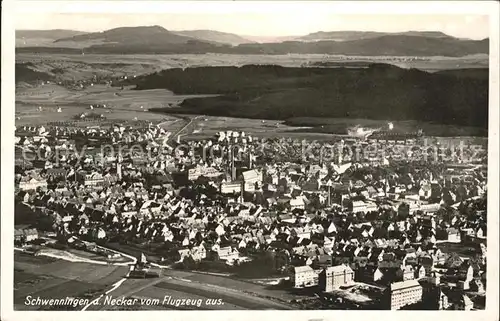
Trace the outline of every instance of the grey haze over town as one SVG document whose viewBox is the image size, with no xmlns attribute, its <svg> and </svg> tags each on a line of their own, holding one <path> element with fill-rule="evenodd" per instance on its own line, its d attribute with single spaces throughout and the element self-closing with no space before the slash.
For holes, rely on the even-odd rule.
<svg viewBox="0 0 500 321">
<path fill-rule="evenodd" d="M 489 21 L 486 15 L 336 15 L 326 12 L 313 15 L 285 12 L 280 16 L 268 13 L 125 14 L 81 13 L 53 14 L 36 12 L 20 13 L 15 26 L 15 155 L 14 310 L 118 311 L 129 310 L 485 310 L 486 299 L 488 156 Z"/>
</svg>

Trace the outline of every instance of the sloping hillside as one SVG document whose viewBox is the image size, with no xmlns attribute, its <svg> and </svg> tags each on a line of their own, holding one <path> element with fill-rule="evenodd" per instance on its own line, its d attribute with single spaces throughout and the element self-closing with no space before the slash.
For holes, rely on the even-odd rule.
<svg viewBox="0 0 500 321">
<path fill-rule="evenodd" d="M 185 100 L 179 112 L 224 116 L 255 118 L 278 119 L 305 116 L 431 121 L 443 124 L 465 125 L 487 127 L 488 113 L 488 78 L 463 76 L 456 70 L 453 75 L 428 73 L 417 70 L 407 70 L 388 65 L 373 64 L 368 68 L 287 68 L 276 66 L 213 67 L 179 69 L 171 69 L 132 80 L 128 84 L 136 84 L 138 89 L 166 88 L 178 94 L 218 94 L 222 96 Z"/>
<path fill-rule="evenodd" d="M 76 36 L 86 34 L 87 32 L 71 30 L 59 29 L 53 29 L 51 30 L 16 30 L 15 35 L 16 33 L 16 38 L 27 38 L 25 39 L 34 38 L 45 38 L 54 40 Z"/>
<path fill-rule="evenodd" d="M 237 45 L 245 43 L 253 43 L 254 41 L 249 40 L 242 37 L 238 35 L 230 33 L 226 33 L 212 30 L 187 30 L 183 31 L 173 31 L 173 33 L 183 36 L 194 38 L 198 40 L 217 43 L 233 45 Z"/>
<path fill-rule="evenodd" d="M 101 32 L 89 33 L 65 38 L 61 38 L 55 41 L 58 42 L 65 42 L 70 41 L 77 42 L 94 41 L 98 40 L 108 44 L 111 43 L 117 46 L 133 46 L 139 44 L 143 45 L 152 44 L 161 44 L 165 45 L 172 44 L 186 43 L 193 38 L 184 36 L 171 32 L 160 26 L 151 26 L 149 27 L 127 27 L 117 28 Z"/>
<path fill-rule="evenodd" d="M 311 33 L 307 35 L 299 37 L 294 40 L 301 41 L 322 41 L 326 40 L 335 41 L 349 41 L 365 39 L 372 39 L 384 36 L 393 36 L 397 35 L 402 36 L 417 36 L 431 38 L 454 38 L 441 32 L 432 32 L 412 31 L 397 33 L 374 32 L 370 31 L 332 31 L 328 32 L 322 31 L 318 31 L 320 32 Z"/>
<path fill-rule="evenodd" d="M 297 42 L 299 41 L 267 44 L 243 44 L 233 49 L 239 53 L 270 54 L 285 54 L 290 53 L 313 54 L 328 54 L 374 56 L 443 56 L 456 57 L 489 52 L 489 39 L 479 41 L 469 40 L 459 40 L 452 38 L 431 38 L 419 36 L 393 35 L 380 36 L 381 37 L 347 41 L 328 41 L 306 42 Z"/>
<path fill-rule="evenodd" d="M 16 63 L 15 68 L 15 83 L 24 82 L 29 83 L 39 81 L 50 81 L 54 79 L 53 75 L 43 72 L 38 71 L 33 69 L 33 65 L 30 63 Z"/>
<path fill-rule="evenodd" d="M 63 38 L 71 37 L 84 34 L 87 32 L 59 29 L 54 30 L 17 30 L 15 34 L 16 38 L 16 47 L 32 47 L 49 46 L 53 46 L 53 42 L 58 39 Z"/>
<path fill-rule="evenodd" d="M 373 32 L 351 32 L 317 33 L 308 36 L 318 41 L 288 41 L 272 43 L 251 43 L 236 35 L 205 30 L 175 32 L 169 31 L 162 27 L 153 26 L 151 27 L 135 27 L 117 28 L 102 32 L 85 34 L 56 40 L 52 46 L 72 48 L 79 47 L 84 47 L 85 53 L 112 54 L 199 54 L 207 53 L 234 54 L 268 54 L 272 55 L 305 54 L 353 55 L 370 56 L 437 56 L 460 57 L 468 55 L 489 53 L 489 40 L 460 40 L 438 32 L 411 32 L 396 34 L 384 34 Z M 38 46 L 34 48 L 17 48 L 23 52 L 54 52 L 53 48 L 42 48 Z M 73 52 L 68 48 L 68 54 Z M 337 40 L 323 40 L 333 38 Z"/>
</svg>

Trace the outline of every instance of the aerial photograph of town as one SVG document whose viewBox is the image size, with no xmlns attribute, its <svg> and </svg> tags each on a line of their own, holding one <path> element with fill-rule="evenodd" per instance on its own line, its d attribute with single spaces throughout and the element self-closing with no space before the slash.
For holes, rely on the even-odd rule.
<svg viewBox="0 0 500 321">
<path fill-rule="evenodd" d="M 286 13 L 266 25 L 267 14 L 177 14 L 30 13 L 16 20 L 15 77 L 14 285 L 13 302 L 16 311 L 226 310 L 485 310 L 486 298 L 489 59 L 489 16 L 473 15 L 410 16 L 342 15 L 321 12 L 300 22 Z"/>
</svg>

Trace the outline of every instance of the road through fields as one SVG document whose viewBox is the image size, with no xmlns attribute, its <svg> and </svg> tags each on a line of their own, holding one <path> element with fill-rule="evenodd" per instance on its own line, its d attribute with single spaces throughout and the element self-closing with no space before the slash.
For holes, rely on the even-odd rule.
<svg viewBox="0 0 500 321">
<path fill-rule="evenodd" d="M 155 299 L 159 300 L 158 309 L 174 309 L 178 307 L 172 306 L 175 301 L 182 300 L 202 300 L 200 306 L 184 307 L 179 308 L 185 309 L 206 309 L 211 310 L 216 309 L 268 309 L 285 310 L 292 309 L 289 305 L 257 296 L 245 292 L 205 283 L 191 281 L 186 279 L 169 276 L 165 276 L 154 279 L 128 279 L 122 282 L 112 291 L 107 292 L 107 295 L 112 295 L 112 299 L 129 298 L 138 298 L 136 297 Z M 105 301 L 104 297 L 100 297 L 98 304 L 94 304 L 87 306 L 84 310 L 96 311 L 101 310 L 113 310 L 120 309 L 120 306 L 110 304 L 110 300 Z M 210 302 L 215 302 L 220 301 L 220 306 L 211 306 Z M 166 300 L 167 296 L 172 299 Z"/>
</svg>

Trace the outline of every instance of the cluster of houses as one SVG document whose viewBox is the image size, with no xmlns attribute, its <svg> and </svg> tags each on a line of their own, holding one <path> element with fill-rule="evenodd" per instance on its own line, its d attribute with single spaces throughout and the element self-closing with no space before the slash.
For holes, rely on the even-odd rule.
<svg viewBox="0 0 500 321">
<path fill-rule="evenodd" d="M 450 164 L 428 164 L 392 161 L 378 165 L 340 160 L 329 162 L 298 162 L 295 148 L 273 153 L 262 147 L 262 140 L 243 133 L 224 132 L 209 140 L 183 142 L 183 150 L 179 152 L 180 142 L 172 142 L 164 129 L 154 126 L 139 129 L 117 125 L 110 128 L 20 128 L 16 134 L 18 147 L 43 151 L 44 158 L 16 164 L 17 201 L 31 206 L 36 214 L 48 219 L 48 227 L 65 239 L 75 236 L 92 240 L 125 242 L 129 244 L 156 244 L 155 251 L 160 260 L 224 261 L 229 264 L 271 251 L 282 259 L 276 269 L 289 273 L 294 288 L 317 287 L 327 293 L 358 283 L 372 283 L 387 287 L 390 296 L 395 298 L 388 308 L 397 309 L 427 299 L 422 293 L 430 293 L 437 299 L 447 295 L 452 303 L 457 296 L 449 293 L 480 290 L 485 268 L 486 212 L 486 168 L 479 166 L 467 167 Z M 129 153 L 122 155 L 103 150 L 81 154 L 53 152 L 77 146 L 79 140 L 100 145 L 124 146 L 124 151 L 133 144 L 143 144 L 149 155 Z M 470 246 L 476 258 L 468 260 L 441 251 L 440 243 Z M 223 153 L 231 148 L 231 144 L 239 144 L 241 153 Z M 442 286 L 443 282 L 453 285 L 449 291 Z M 202 153 L 208 148 L 221 153 Z"/>
<path fill-rule="evenodd" d="M 15 243 L 20 243 L 20 244 L 34 241 L 38 239 L 38 232 L 36 228 L 20 228 L 14 230 L 14 239 Z"/>
</svg>

